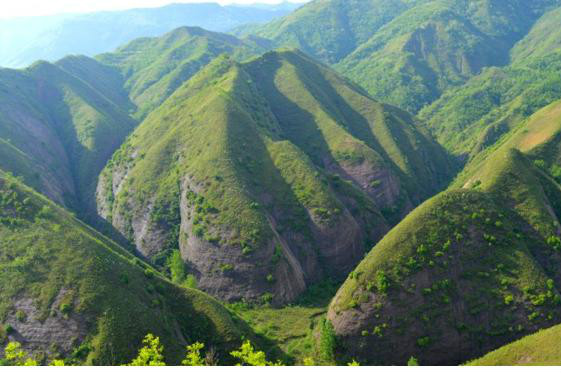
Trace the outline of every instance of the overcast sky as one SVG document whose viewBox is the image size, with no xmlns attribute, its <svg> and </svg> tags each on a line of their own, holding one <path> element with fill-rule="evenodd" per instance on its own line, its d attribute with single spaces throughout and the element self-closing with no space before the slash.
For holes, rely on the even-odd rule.
<svg viewBox="0 0 561 374">
<path fill-rule="evenodd" d="M 282 0 L 0 0 L 0 18 L 8 18 L 24 16 L 36 16 L 49 15 L 63 13 L 79 13 L 96 11 L 101 10 L 114 10 L 144 7 L 156 7 L 168 4 L 173 2 L 178 3 L 217 2 L 223 5 L 235 3 L 239 4 L 266 3 L 273 4 L 282 2 Z M 291 2 L 305 2 L 308 0 L 291 0 Z"/>
</svg>

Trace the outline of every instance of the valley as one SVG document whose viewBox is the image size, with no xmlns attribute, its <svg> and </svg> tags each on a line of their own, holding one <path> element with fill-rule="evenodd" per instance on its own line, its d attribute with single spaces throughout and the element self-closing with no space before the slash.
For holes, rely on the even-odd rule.
<svg viewBox="0 0 561 374">
<path fill-rule="evenodd" d="M 237 24 L 226 33 L 187 25 L 106 48 L 95 56 L 72 54 L 53 62 L 38 61 L 22 69 L 0 68 L 0 364 L 16 364 L 9 354 L 16 343 L 35 364 L 96 365 L 148 364 L 141 352 L 159 364 L 243 365 L 560 365 L 556 344 L 561 317 L 561 49 L 559 40 L 560 0 L 315 0 L 270 17 L 264 10 L 262 22 Z"/>
</svg>

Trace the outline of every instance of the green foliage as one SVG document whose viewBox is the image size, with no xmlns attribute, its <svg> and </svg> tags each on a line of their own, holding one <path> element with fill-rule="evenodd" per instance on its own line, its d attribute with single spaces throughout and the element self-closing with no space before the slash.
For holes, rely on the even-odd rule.
<svg viewBox="0 0 561 374">
<path fill-rule="evenodd" d="M 21 343 L 17 342 L 9 342 L 4 350 L 4 355 L 7 365 L 16 366 L 36 366 L 39 364 L 34 359 L 30 358 L 26 352 L 21 349 Z"/>
<path fill-rule="evenodd" d="M 197 342 L 188 346 L 187 347 L 187 351 L 186 358 L 182 362 L 182 366 L 206 366 L 205 359 L 201 355 L 201 351 L 204 347 L 203 343 Z"/>
<path fill-rule="evenodd" d="M 165 363 L 163 353 L 164 348 L 160 341 L 159 337 L 155 337 L 155 336 L 151 334 L 147 334 L 143 340 L 143 345 L 138 352 L 138 356 L 127 366 L 165 366 Z"/>
<path fill-rule="evenodd" d="M 411 356 L 407 363 L 407 366 L 419 366 L 418 360 L 415 357 Z"/>
<path fill-rule="evenodd" d="M 280 366 L 280 363 L 274 363 L 267 361 L 265 353 L 261 351 L 255 351 L 255 350 L 250 341 L 246 341 L 240 346 L 239 350 L 230 352 L 231 356 L 238 359 L 240 362 L 237 366 Z"/>
<path fill-rule="evenodd" d="M 321 320 L 320 330 L 319 347 L 320 355 L 322 359 L 329 362 L 334 360 L 334 356 L 336 347 L 336 337 L 334 329 L 332 323 L 326 319 Z"/>
</svg>

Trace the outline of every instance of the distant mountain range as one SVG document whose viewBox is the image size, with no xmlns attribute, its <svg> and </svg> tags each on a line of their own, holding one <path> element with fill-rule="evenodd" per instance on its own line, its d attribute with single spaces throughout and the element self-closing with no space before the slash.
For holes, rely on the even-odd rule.
<svg viewBox="0 0 561 374">
<path fill-rule="evenodd" d="M 31 17 L 0 20 L 0 66 L 15 68 L 25 67 L 38 60 L 54 61 L 70 54 L 82 54 L 91 56 L 112 50 L 138 37 L 158 36 L 181 26 L 199 26 L 208 30 L 224 32 L 244 24 L 260 24 L 285 15 L 301 5 L 297 3 L 285 2 L 280 4 L 254 4 L 245 6 L 235 5 L 222 6 L 216 3 L 180 4 L 172 4 L 157 8 L 132 9 L 121 11 L 109 11 L 81 14 L 66 14 L 42 17 Z"/>
</svg>

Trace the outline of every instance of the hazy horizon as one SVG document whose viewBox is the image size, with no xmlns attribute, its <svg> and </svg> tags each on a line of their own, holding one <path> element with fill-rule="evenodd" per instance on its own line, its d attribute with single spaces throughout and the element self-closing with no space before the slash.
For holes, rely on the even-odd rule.
<svg viewBox="0 0 561 374">
<path fill-rule="evenodd" d="M 48 2 L 41 0 L 22 0 L 4 5 L 0 16 L 0 20 L 28 17 L 55 16 L 56 15 L 88 13 L 104 11 L 115 11 L 140 8 L 155 8 L 177 3 L 217 3 L 221 5 L 242 5 L 263 4 L 300 3 L 308 2 L 311 0 L 177 0 L 173 1 L 167 0 L 108 0 L 86 1 L 64 0 L 52 0 Z"/>
</svg>

